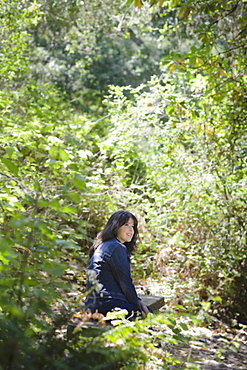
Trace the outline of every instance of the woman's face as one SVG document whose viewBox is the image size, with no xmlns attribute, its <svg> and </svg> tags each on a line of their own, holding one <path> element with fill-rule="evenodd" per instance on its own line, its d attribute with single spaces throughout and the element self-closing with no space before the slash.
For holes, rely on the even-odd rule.
<svg viewBox="0 0 247 370">
<path fill-rule="evenodd" d="M 134 221 L 131 217 L 127 222 L 118 229 L 117 234 L 117 239 L 122 243 L 129 242 L 132 240 L 134 233 Z"/>
</svg>

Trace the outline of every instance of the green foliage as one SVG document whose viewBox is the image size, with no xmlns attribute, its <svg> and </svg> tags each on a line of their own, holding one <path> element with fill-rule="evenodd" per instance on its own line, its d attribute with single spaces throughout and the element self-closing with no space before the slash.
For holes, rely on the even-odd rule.
<svg viewBox="0 0 247 370">
<path fill-rule="evenodd" d="M 75 368 L 110 369 L 142 369 L 151 366 L 160 369 L 167 369 L 170 364 L 179 364 L 181 361 L 169 353 L 164 352 L 163 345 L 178 343 L 178 341 L 183 341 L 187 343 L 188 339 L 181 333 L 188 330 L 186 323 L 177 324 L 174 318 L 174 313 L 168 312 L 156 316 L 150 315 L 144 320 L 139 320 L 131 321 L 124 319 L 125 313 L 120 310 L 107 314 L 106 319 L 111 322 L 111 325 L 103 329 L 99 329 L 97 335 L 88 336 L 89 329 L 79 330 L 75 335 L 71 337 L 65 360 L 66 366 Z"/>
<path fill-rule="evenodd" d="M 125 145 L 122 150 L 129 155 L 125 148 L 133 145 L 136 149 L 132 160 L 140 155 L 145 166 L 145 174 L 141 171 L 146 187 L 133 187 L 134 199 L 138 201 L 140 211 L 145 213 L 149 228 L 159 245 L 158 260 L 161 270 L 166 271 L 167 260 L 163 257 L 166 248 L 170 251 L 182 279 L 193 279 L 198 287 L 198 291 L 201 299 L 220 296 L 224 305 L 230 305 L 238 300 L 241 320 L 247 320 L 242 308 L 243 300 L 239 298 L 246 293 L 246 224 L 245 220 L 246 206 L 246 81 L 245 47 L 246 27 L 246 2 L 206 2 L 150 1 L 151 5 L 158 4 L 162 7 L 157 14 L 164 19 L 164 26 L 159 40 L 160 44 L 172 39 L 172 50 L 163 58 L 164 68 L 164 77 L 161 84 L 149 85 L 150 93 L 138 91 L 132 92 L 133 102 L 129 103 L 126 98 L 116 99 L 111 119 L 117 123 L 113 134 L 118 135 L 114 142 L 119 142 L 119 126 L 117 122 L 124 122 L 128 135 L 124 134 Z M 140 9 L 145 4 L 141 1 L 128 1 Z M 117 151 L 109 148 L 111 154 Z M 119 157 L 114 163 L 119 164 Z"/>
<path fill-rule="evenodd" d="M 2 86 L 6 86 L 7 83 L 20 77 L 26 69 L 28 64 L 28 43 L 30 39 L 30 35 L 27 28 L 36 24 L 39 18 L 38 13 L 38 7 L 36 3 L 12 0 L 13 1 L 5 1 L 1 2 L 1 20 L 2 26 L 0 51 L 1 53 L 1 58 L 0 71 L 2 76 L 1 83 Z"/>
<path fill-rule="evenodd" d="M 1 37 L 1 66 L 0 125 L 1 129 L 0 152 L 0 269 L 1 285 L 0 304 L 0 348 L 2 369 L 35 368 L 65 369 L 76 368 L 140 368 L 153 362 L 159 368 L 165 368 L 178 360 L 156 348 L 157 341 L 172 343 L 184 339 L 174 318 L 170 313 L 134 322 L 124 321 L 94 338 L 80 336 L 67 341 L 62 334 L 72 311 L 82 305 L 88 247 L 111 213 L 120 208 L 129 209 L 136 213 L 140 226 L 140 243 L 133 259 L 134 277 L 143 279 L 153 274 L 167 282 L 165 286 L 175 290 L 174 306 L 198 314 L 196 323 L 209 320 L 212 314 L 223 313 L 229 306 L 234 309 L 234 318 L 246 323 L 246 213 L 247 209 L 246 184 L 246 65 L 245 60 L 246 2 L 207 2 L 150 1 L 153 6 L 149 8 L 141 1 L 128 1 L 125 7 L 112 7 L 112 2 L 48 1 L 40 3 L 13 0 L 1 3 L 2 30 Z M 73 302 L 68 297 L 74 287 L 69 277 L 72 272 L 80 293 Z M 151 326 L 161 328 L 153 333 Z M 167 326 L 172 332 L 169 336 Z M 130 6 L 133 2 L 137 9 Z"/>
<path fill-rule="evenodd" d="M 150 32 L 148 24 L 152 15 L 145 9 L 137 12 L 121 4 L 113 6 L 111 1 L 92 1 L 87 4 L 82 1 L 69 2 L 61 0 L 57 2 L 47 1 L 40 4 L 41 18 L 37 25 L 31 28 L 33 52 L 30 61 L 32 74 L 36 80 L 54 83 L 60 89 L 65 92 L 75 108 L 81 111 L 93 112 L 93 114 L 103 114 L 103 107 L 101 103 L 104 95 L 108 91 L 108 84 L 138 86 L 143 80 L 148 81 L 151 75 L 159 71 L 160 52 L 156 46 L 156 36 Z"/>
<path fill-rule="evenodd" d="M 233 285 L 237 276 L 245 277 L 243 268 L 246 258 L 245 246 L 246 240 L 246 228 L 244 218 L 246 210 L 245 193 L 246 173 L 245 168 L 239 169 L 241 152 L 246 140 L 245 130 L 229 131 L 230 122 L 223 125 L 216 125 L 222 115 L 230 119 L 234 114 L 228 101 L 221 105 L 210 105 L 210 114 L 208 100 L 212 103 L 212 97 L 208 96 L 195 98 L 194 92 L 198 82 L 197 76 L 188 83 L 185 95 L 180 86 L 183 76 L 176 75 L 174 79 L 166 77 L 161 85 L 155 79 L 150 87 L 150 92 L 132 91 L 132 100 L 128 101 L 118 89 L 109 97 L 111 120 L 115 125 L 101 149 L 110 155 L 112 172 L 117 173 L 119 164 L 126 170 L 119 177 L 121 183 L 130 177 L 125 161 L 126 153 L 134 164 L 138 156 L 145 165 L 145 172 L 135 171 L 139 176 L 137 181 L 132 177 L 129 193 L 125 193 L 129 205 L 138 204 L 138 209 L 149 221 L 146 226 L 158 242 L 160 255 L 166 246 L 171 249 L 179 267 L 181 277 L 195 279 L 202 298 L 218 295 L 225 299 L 233 294 Z M 201 89 L 208 77 L 200 76 Z M 243 117 L 241 113 L 237 116 L 242 123 Z M 215 117 L 212 122 L 207 117 Z M 160 264 L 168 262 L 161 259 Z M 128 151 L 133 147 L 135 151 Z"/>
</svg>

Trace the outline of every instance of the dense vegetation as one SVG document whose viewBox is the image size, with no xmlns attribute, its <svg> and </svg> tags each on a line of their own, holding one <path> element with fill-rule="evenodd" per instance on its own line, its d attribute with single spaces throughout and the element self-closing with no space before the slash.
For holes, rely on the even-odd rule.
<svg viewBox="0 0 247 370">
<path fill-rule="evenodd" d="M 0 207 L 0 262 L 1 289 L 0 300 L 0 348 L 2 369 L 45 368 L 49 369 L 92 368 L 141 368 L 141 364 L 152 362 L 161 367 L 174 360 L 156 351 L 148 330 L 151 324 L 168 325 L 173 331 L 173 338 L 164 337 L 174 342 L 181 335 L 171 312 L 130 325 L 126 323 L 96 338 L 80 337 L 67 342 L 59 333 L 74 308 L 82 306 L 88 248 L 109 215 L 120 207 L 135 212 L 140 222 L 140 242 L 133 260 L 133 273 L 137 281 L 143 281 L 151 276 L 166 296 L 166 305 L 183 308 L 199 322 L 212 322 L 213 317 L 222 317 L 233 325 L 246 324 L 247 286 L 247 230 L 246 226 L 247 198 L 246 162 L 247 158 L 247 72 L 246 67 L 247 1 L 154 1 L 129 0 L 124 4 L 110 1 L 52 1 L 10 0 L 1 2 L 1 70 Z M 82 291 L 75 301 L 69 298 L 75 289 Z"/>
</svg>

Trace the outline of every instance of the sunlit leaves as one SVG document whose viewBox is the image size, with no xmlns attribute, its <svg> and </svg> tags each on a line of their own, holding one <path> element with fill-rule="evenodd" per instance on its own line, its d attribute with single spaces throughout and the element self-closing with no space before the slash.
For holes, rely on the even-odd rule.
<svg viewBox="0 0 247 370">
<path fill-rule="evenodd" d="M 27 57 L 28 49 L 28 42 L 30 39 L 30 35 L 27 30 L 28 27 L 37 23 L 38 17 L 38 5 L 33 3 L 31 7 L 28 3 L 12 0 L 7 2 L 5 1 L 1 3 L 2 29 L 1 47 L 0 48 L 2 57 L 0 67 L 1 74 L 3 78 L 3 83 L 8 80 L 12 80 L 20 76 L 27 69 L 28 61 Z"/>
<path fill-rule="evenodd" d="M 81 199 L 79 194 L 76 192 L 68 192 L 68 196 L 75 202 L 77 203 L 80 202 Z M 80 182 L 79 183 L 81 186 Z"/>
<path fill-rule="evenodd" d="M 85 178 L 81 175 L 77 173 L 75 174 L 74 175 L 73 182 L 77 189 L 81 190 L 85 188 Z"/>
<path fill-rule="evenodd" d="M 18 167 L 10 160 L 6 158 L 3 158 L 2 156 L 1 160 L 2 162 L 13 174 L 18 176 Z"/>
<path fill-rule="evenodd" d="M 67 161 L 69 161 L 70 157 L 68 153 L 64 150 L 60 148 L 59 151 L 59 155 L 62 160 L 66 162 Z"/>
<path fill-rule="evenodd" d="M 92 16 L 112 7 L 112 2 L 102 4 L 86 13 L 83 2 L 58 2 L 43 2 L 44 18 L 50 22 L 39 24 L 42 30 L 32 29 L 34 37 L 30 43 L 29 27 L 35 23 L 36 5 L 29 2 L 3 2 L 4 30 L 2 48 L 5 54 L 2 67 L 1 126 L 0 230 L 1 314 L 4 318 L 0 328 L 3 347 L 2 358 L 6 360 L 9 340 L 13 337 L 21 350 L 15 352 L 18 366 L 27 366 L 23 357 L 18 364 L 18 355 L 25 357 L 28 351 L 21 346 L 33 338 L 27 367 L 43 368 L 30 365 L 29 360 L 38 357 L 40 339 L 51 348 L 48 321 L 55 332 L 51 305 L 63 294 L 64 290 L 73 288 L 64 275 L 77 261 L 83 282 L 87 249 L 110 214 L 120 208 L 133 209 L 140 221 L 140 243 L 137 256 L 132 262 L 143 278 L 155 272 L 167 276 L 176 289 L 177 301 L 173 307 L 181 312 L 189 309 L 209 314 L 215 305 L 224 304 L 237 287 L 237 299 L 243 286 L 237 282 L 245 277 L 246 243 L 246 66 L 244 53 L 246 20 L 244 12 L 232 22 L 235 13 L 239 16 L 243 2 L 238 2 L 239 9 L 231 9 L 232 2 L 214 2 L 150 1 L 150 9 L 145 1 L 127 1 L 135 6 L 140 18 L 129 18 L 129 10 L 122 19 L 117 11 L 113 16 L 114 22 L 108 23 L 103 19 Z M 118 349 L 124 345 L 144 350 L 144 360 L 153 355 L 152 343 L 147 351 L 145 338 L 149 338 L 145 325 L 127 325 L 117 332 L 109 334 L 107 343 Z M 174 318 L 166 316 L 158 323 L 171 328 L 174 341 L 181 339 L 181 329 L 186 330 L 187 324 L 176 325 Z M 102 112 L 97 105 L 106 86 L 108 95 L 105 99 L 107 114 L 99 118 Z M 162 74 L 145 84 L 152 71 L 156 73 L 161 53 L 163 57 Z M 120 83 L 124 85 L 144 83 L 136 89 L 116 87 L 108 88 L 109 83 Z M 142 20 L 146 22 L 145 13 L 156 26 L 150 34 L 151 26 L 138 28 Z M 34 44 L 33 64 L 24 79 L 23 73 L 28 70 L 28 56 Z M 71 102 L 62 91 L 66 87 L 67 96 L 73 95 L 73 104 L 82 110 L 78 113 L 72 107 Z M 136 36 L 124 28 L 135 23 Z M 77 27 L 71 28 L 70 14 L 77 20 Z M 139 344 L 138 331 L 143 333 L 143 348 Z M 159 50 L 151 60 L 152 50 L 158 50 L 153 40 L 157 40 Z M 77 356 L 87 344 L 83 338 Z M 119 54 L 124 46 L 127 54 L 119 59 Z M 87 116 L 86 110 L 93 110 L 97 116 Z M 106 54 L 111 67 L 106 71 Z M 135 50 L 130 59 L 129 44 Z M 164 7 L 155 13 L 155 4 Z M 77 19 L 77 12 L 86 16 Z M 100 32 L 96 36 L 94 24 Z M 13 326 L 12 317 L 19 326 Z M 161 37 L 153 36 L 160 31 Z M 184 293 L 185 285 L 189 295 Z"/>
<path fill-rule="evenodd" d="M 228 92 L 234 85 L 224 81 L 219 90 L 209 91 L 207 76 L 199 74 L 193 77 L 189 75 L 184 93 L 182 87 L 185 75 L 181 72 L 174 74 L 172 81 L 164 78 L 162 87 L 154 83 L 149 93 L 136 92 L 132 94 L 136 100 L 129 105 L 127 114 L 123 108 L 120 114 L 121 101 L 126 106 L 126 100 L 116 88 L 117 98 L 111 98 L 111 119 L 116 128 L 109 133 L 102 150 L 114 159 L 108 172 L 115 174 L 121 164 L 120 171 L 125 174 L 128 167 L 123 165 L 126 154 L 134 161 L 135 154 L 129 150 L 134 143 L 137 151 L 146 164 L 146 182 L 150 199 L 145 203 L 140 195 L 135 197 L 140 201 L 138 208 L 145 211 L 149 218 L 148 226 L 150 231 L 162 244 L 174 246 L 174 263 L 180 266 L 181 279 L 193 278 L 196 285 L 200 281 L 208 286 L 214 286 L 215 282 L 221 280 L 217 273 L 218 269 L 226 271 L 227 277 L 225 281 L 220 283 L 216 296 L 220 297 L 226 295 L 231 282 L 231 275 L 238 265 L 237 270 L 241 270 L 241 265 L 237 262 L 238 258 L 244 260 L 246 255 L 241 252 L 245 237 L 237 238 L 238 228 L 242 230 L 240 234 L 245 235 L 243 213 L 239 211 L 240 202 L 246 211 L 246 202 L 242 203 L 244 192 L 237 184 L 241 184 L 242 173 L 235 170 L 238 150 L 246 140 L 244 128 L 239 126 L 237 130 L 232 130 L 232 118 L 237 114 L 239 123 L 244 121 L 244 117 L 238 108 L 232 111 Z M 232 196 L 239 205 L 233 212 Z M 160 266 L 166 266 L 167 261 L 161 257 Z M 165 121 L 156 121 L 159 114 Z M 215 64 L 216 79 L 219 72 Z M 124 126 L 119 126 L 119 122 L 124 122 Z M 232 145 L 233 136 L 236 146 Z M 203 60 L 198 59 L 199 66 Z M 218 258 L 219 253 L 223 258 Z"/>
</svg>

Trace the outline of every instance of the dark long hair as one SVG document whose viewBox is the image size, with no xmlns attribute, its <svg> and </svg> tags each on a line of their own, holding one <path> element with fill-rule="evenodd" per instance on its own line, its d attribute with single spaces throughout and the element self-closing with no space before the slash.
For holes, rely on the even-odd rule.
<svg viewBox="0 0 247 370">
<path fill-rule="evenodd" d="M 89 251 L 89 257 L 91 258 L 93 254 L 99 245 L 103 242 L 113 239 L 117 237 L 117 233 L 119 228 L 129 221 L 130 217 L 134 222 L 134 234 L 131 241 L 129 242 L 125 242 L 124 244 L 127 248 L 129 256 L 132 252 L 133 252 L 136 245 L 136 242 L 138 234 L 138 222 L 135 216 L 131 213 L 127 211 L 120 210 L 112 214 L 103 230 L 99 233 L 95 242 L 91 247 Z"/>
</svg>

